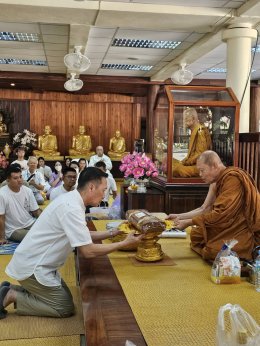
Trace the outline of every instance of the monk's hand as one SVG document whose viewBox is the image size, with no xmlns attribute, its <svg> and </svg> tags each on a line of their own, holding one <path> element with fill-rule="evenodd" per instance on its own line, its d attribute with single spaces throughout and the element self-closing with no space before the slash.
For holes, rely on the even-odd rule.
<svg viewBox="0 0 260 346">
<path fill-rule="evenodd" d="M 143 234 L 139 235 L 136 236 L 134 231 L 130 233 L 129 233 L 123 242 L 124 244 L 124 246 L 133 245 L 138 245 L 143 237 Z"/>
<path fill-rule="evenodd" d="M 175 220 L 175 227 L 181 230 L 185 229 L 186 228 L 191 225 L 190 220 L 179 220 L 177 217 Z"/>
<path fill-rule="evenodd" d="M 4 238 L 0 238 L 0 245 L 8 244 L 9 243 L 8 240 L 7 240 Z"/>
</svg>

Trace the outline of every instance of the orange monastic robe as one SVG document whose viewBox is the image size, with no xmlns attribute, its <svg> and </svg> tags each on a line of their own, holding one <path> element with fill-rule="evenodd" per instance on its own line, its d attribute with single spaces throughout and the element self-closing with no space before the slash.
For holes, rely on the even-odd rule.
<svg viewBox="0 0 260 346">
<path fill-rule="evenodd" d="M 216 198 L 211 211 L 199 216 L 192 218 L 193 224 L 198 226 L 192 228 L 191 235 L 191 248 L 198 253 L 205 259 L 214 259 L 221 248 L 224 241 L 234 239 L 238 240 L 238 244 L 234 248 L 240 258 L 247 259 L 252 259 L 252 251 L 255 245 L 259 245 L 260 235 L 260 195 L 254 181 L 248 173 L 240 168 L 231 167 L 225 169 L 216 182 Z"/>
<path fill-rule="evenodd" d="M 210 134 L 208 130 L 204 125 L 198 124 L 193 130 L 190 137 L 188 153 L 185 159 L 181 162 L 173 158 L 172 168 L 174 177 L 188 177 L 199 176 L 198 171 L 196 165 L 197 158 L 206 150 L 210 150 L 212 145 L 211 140 Z"/>
</svg>

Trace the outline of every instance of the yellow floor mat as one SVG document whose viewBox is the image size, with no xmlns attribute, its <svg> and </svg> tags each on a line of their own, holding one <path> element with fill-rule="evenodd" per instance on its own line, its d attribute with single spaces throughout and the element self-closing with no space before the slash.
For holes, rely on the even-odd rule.
<svg viewBox="0 0 260 346">
<path fill-rule="evenodd" d="M 177 266 L 150 266 L 138 267 L 133 265 L 128 257 L 129 253 L 121 251 L 111 253 L 109 257 L 124 292 L 146 341 L 149 346 L 167 346 L 171 345 L 178 346 L 211 346 L 215 344 L 216 323 L 219 307 L 228 303 L 240 305 L 260 323 L 259 294 L 252 285 L 242 278 L 242 283 L 231 285 L 215 285 L 210 278 L 211 267 L 189 248 L 189 239 L 159 239 L 163 251 L 174 260 Z M 99 230 L 103 229 L 106 221 L 95 221 L 94 223 Z"/>
</svg>

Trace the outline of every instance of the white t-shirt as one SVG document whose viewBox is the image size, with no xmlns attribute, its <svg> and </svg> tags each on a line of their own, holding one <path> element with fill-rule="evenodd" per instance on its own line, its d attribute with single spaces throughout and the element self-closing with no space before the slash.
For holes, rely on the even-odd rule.
<svg viewBox="0 0 260 346">
<path fill-rule="evenodd" d="M 34 274 L 38 282 L 46 286 L 59 286 L 61 281 L 59 273 L 57 271 L 64 263 L 74 247 L 78 247 L 92 243 L 92 241 L 89 230 L 86 225 L 85 216 L 85 206 L 81 196 L 77 190 L 74 190 L 61 197 L 57 198 L 47 206 L 17 248 L 10 262 L 6 268 L 7 275 L 17 280 L 24 280 Z"/>
<path fill-rule="evenodd" d="M 16 160 L 11 163 L 12 164 L 16 163 L 20 164 L 20 165 L 23 171 L 24 170 L 28 169 L 27 161 L 28 163 L 28 161 L 24 159 L 25 160 Z"/>
<path fill-rule="evenodd" d="M 34 179 L 35 183 L 40 185 L 45 186 L 45 180 L 43 174 L 37 170 L 35 170 L 32 174 L 29 170 L 29 169 L 22 172 L 22 176 L 25 181 L 33 174 L 35 174 L 35 176 L 31 179 Z M 35 186 L 29 185 L 29 187 L 35 194 L 35 192 L 39 192 L 41 190 L 38 190 Z"/>
<path fill-rule="evenodd" d="M 5 215 L 5 234 L 7 239 L 10 238 L 12 233 L 16 230 L 28 227 L 34 223 L 36 219 L 28 212 L 33 211 L 40 209 L 34 196 L 32 192 L 28 187 L 22 186 L 21 187 L 19 192 L 13 192 L 7 185 L 0 188 L 0 215 Z"/>
<path fill-rule="evenodd" d="M 107 189 L 105 191 L 103 201 L 108 202 L 110 193 L 112 191 L 117 191 L 117 188 L 116 183 L 114 179 L 110 174 L 106 179 L 107 179 Z"/>
<path fill-rule="evenodd" d="M 65 193 L 67 193 L 71 191 L 67 191 L 64 187 L 64 184 L 61 185 L 56 188 L 54 190 L 53 188 L 50 194 L 50 198 L 49 198 L 51 201 L 58 197 L 59 196 Z"/>
<path fill-rule="evenodd" d="M 90 157 L 89 166 L 90 167 L 94 167 L 97 162 L 102 161 L 106 164 L 106 168 L 109 170 L 113 169 L 112 168 L 112 164 L 111 160 L 107 155 L 103 154 L 101 157 L 97 155 L 94 155 Z"/>
</svg>

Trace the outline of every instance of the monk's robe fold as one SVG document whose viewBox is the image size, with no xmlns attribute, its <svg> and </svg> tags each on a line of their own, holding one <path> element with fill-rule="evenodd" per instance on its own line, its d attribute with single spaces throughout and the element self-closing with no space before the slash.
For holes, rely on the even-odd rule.
<svg viewBox="0 0 260 346">
<path fill-rule="evenodd" d="M 186 158 L 181 161 L 181 162 L 175 159 L 173 159 L 172 167 L 173 171 L 173 176 L 185 177 L 189 177 L 198 176 L 198 170 L 196 166 L 196 162 L 198 157 L 205 151 L 211 149 L 211 139 L 210 134 L 208 130 L 205 126 L 198 124 L 193 130 L 190 137 L 189 146 L 188 152 Z"/>
<path fill-rule="evenodd" d="M 191 245 L 192 249 L 200 254 L 206 259 L 214 259 L 221 248 L 224 241 L 232 239 L 238 239 L 238 244 L 233 248 L 241 258 L 252 259 L 252 251 L 255 245 L 259 245 L 260 233 L 260 195 L 252 178 L 246 171 L 233 167 L 225 169 L 216 182 L 216 198 L 211 211 L 192 219 L 194 225 L 199 227 L 192 227 L 191 238 Z"/>
</svg>

